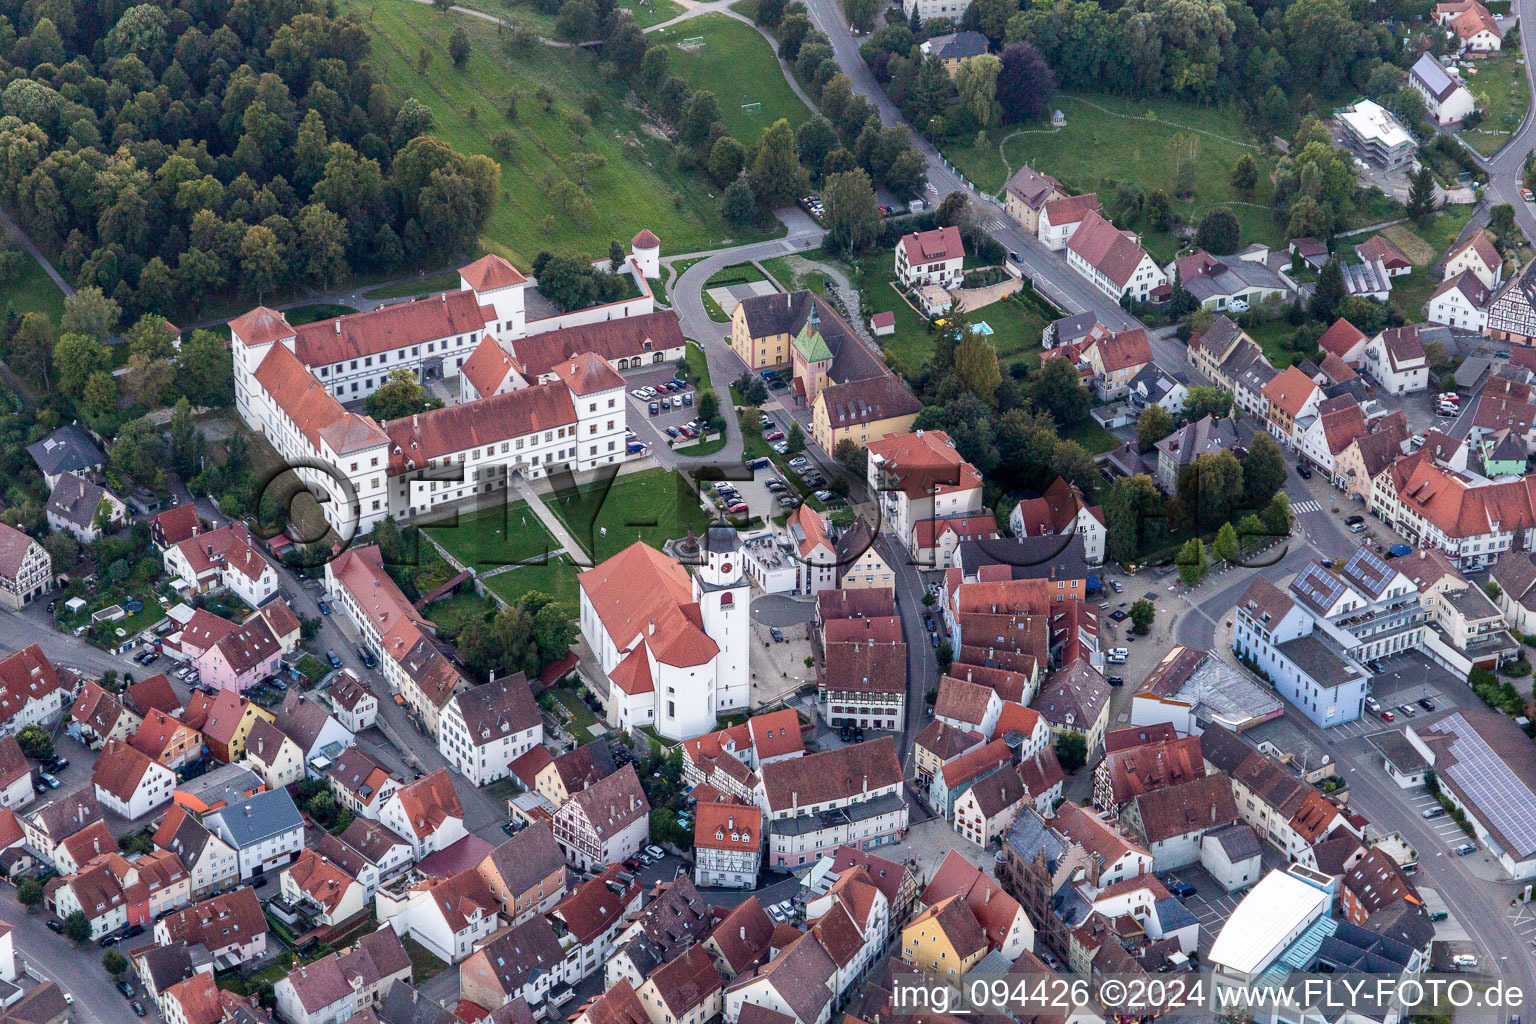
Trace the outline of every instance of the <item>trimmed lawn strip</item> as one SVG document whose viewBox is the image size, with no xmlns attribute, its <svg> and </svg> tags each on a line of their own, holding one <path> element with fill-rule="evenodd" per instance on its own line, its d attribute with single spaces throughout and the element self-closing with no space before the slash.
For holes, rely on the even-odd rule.
<svg viewBox="0 0 1536 1024">
<path fill-rule="evenodd" d="M 1094 455 L 1109 451 L 1119 446 L 1121 442 L 1111 433 L 1091 418 L 1071 428 L 1058 431 L 1063 439 L 1076 441 Z"/>
<path fill-rule="evenodd" d="M 285 318 L 291 326 L 298 326 L 328 319 L 336 318 L 358 312 L 358 310 L 350 306 L 339 304 L 317 303 L 287 308 L 284 312 Z"/>
<path fill-rule="evenodd" d="M 570 686 L 563 686 L 540 695 L 539 702 L 545 709 L 554 712 L 557 718 L 562 718 L 579 743 L 595 737 L 589 728 L 599 723 L 595 716 Z M 562 716 L 550 705 L 557 705 L 567 713 Z"/>
<path fill-rule="evenodd" d="M 439 599 L 424 607 L 421 614 L 436 624 L 441 632 L 450 636 L 456 636 L 469 622 L 484 619 L 487 614 L 496 611 L 495 604 L 472 591 Z"/>
<path fill-rule="evenodd" d="M 727 132 L 748 147 L 755 145 L 767 128 L 780 119 L 786 119 L 792 129 L 812 118 L 812 112 L 786 82 L 771 45 L 752 27 L 720 13 L 702 15 L 649 35 L 648 42 L 669 45 L 670 70 L 696 90 L 706 90 L 716 95 Z M 684 39 L 703 37 L 703 46 L 690 52 L 677 47 Z M 742 107 L 754 103 L 762 104 L 756 113 L 746 113 Z"/>
<path fill-rule="evenodd" d="M 404 937 L 403 943 L 410 958 L 412 969 L 412 983 L 419 985 L 424 983 L 447 969 L 448 965 L 443 962 L 412 938 Z"/>
<path fill-rule="evenodd" d="M 415 280 L 400 281 L 364 292 L 363 298 L 378 300 L 398 298 L 415 298 L 459 287 L 459 276 L 457 270 L 446 270 L 435 274 L 424 274 Z"/>
<path fill-rule="evenodd" d="M 14 278 L 0 286 L 0 308 L 9 308 L 19 316 L 32 312 L 46 313 L 56 326 L 63 316 L 63 293 L 37 262 L 23 250 L 20 263 L 20 271 Z"/>
</svg>

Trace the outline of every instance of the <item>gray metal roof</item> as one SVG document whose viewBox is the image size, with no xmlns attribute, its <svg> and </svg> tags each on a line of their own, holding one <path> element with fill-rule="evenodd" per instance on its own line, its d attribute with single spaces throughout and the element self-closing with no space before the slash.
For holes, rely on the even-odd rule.
<svg viewBox="0 0 1536 1024">
<path fill-rule="evenodd" d="M 303 830 L 303 820 L 298 808 L 285 789 L 262 793 L 237 803 L 233 803 L 209 816 L 222 824 L 220 830 L 237 849 L 247 848 L 262 841 L 296 829 Z"/>
</svg>

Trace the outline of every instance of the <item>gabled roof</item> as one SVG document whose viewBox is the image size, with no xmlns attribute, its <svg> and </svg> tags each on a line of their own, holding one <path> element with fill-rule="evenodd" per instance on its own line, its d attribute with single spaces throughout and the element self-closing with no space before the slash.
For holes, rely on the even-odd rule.
<svg viewBox="0 0 1536 1024">
<path fill-rule="evenodd" d="M 633 764 L 625 764 L 620 769 L 573 795 L 558 813 L 564 816 L 567 808 L 578 809 L 601 841 L 622 831 L 639 818 L 649 814 L 650 806 L 640 783 Z"/>
<path fill-rule="evenodd" d="M 1201 832 L 1229 824 L 1240 819 L 1233 796 L 1230 778 L 1218 773 L 1140 794 L 1135 800 L 1142 831 L 1148 842 L 1154 844 L 1195 832 Z"/>
<path fill-rule="evenodd" d="M 965 252 L 959 229 L 953 225 L 931 230 L 903 235 L 899 242 L 906 255 L 909 267 L 964 258 Z"/>
<path fill-rule="evenodd" d="M 501 256 L 491 253 L 459 269 L 459 273 L 475 292 L 486 292 L 526 282 L 525 276 Z"/>
<path fill-rule="evenodd" d="M 902 774 L 893 739 L 886 737 L 763 765 L 761 769 L 761 781 L 769 810 L 774 811 L 794 806 L 807 806 L 848 798 L 858 793 L 901 784 Z"/>
<path fill-rule="evenodd" d="M 1263 392 L 1273 406 L 1280 408 L 1293 418 L 1300 415 L 1308 402 L 1319 390 L 1317 384 L 1301 370 L 1293 366 L 1281 372 L 1263 387 Z"/>
<path fill-rule="evenodd" d="M 1006 191 L 1016 196 L 1025 206 L 1038 210 L 1046 203 L 1053 194 L 1066 192 L 1065 187 L 1055 179 L 1035 170 L 1027 165 L 1023 165 L 1011 175 L 1004 187 Z"/>
<path fill-rule="evenodd" d="M 658 661 L 680 667 L 701 665 L 718 655 L 718 646 L 704 631 L 688 572 L 679 562 L 639 540 L 618 553 L 579 575 L 577 580 L 611 639 L 622 653 L 644 644 L 649 646 Z"/>
<path fill-rule="evenodd" d="M 457 693 L 451 700 L 456 704 L 472 746 L 483 746 L 512 735 L 539 727 L 543 721 L 524 674 L 520 672 Z"/>
<path fill-rule="evenodd" d="M 559 365 L 573 357 L 593 353 L 610 362 L 681 348 L 686 344 L 676 313 L 668 309 L 645 314 L 617 318 L 543 332 L 518 339 L 514 345 L 514 356 L 529 376 L 536 378 L 556 373 Z"/>
<path fill-rule="evenodd" d="M 1325 352 L 1331 353 L 1342 359 L 1358 345 L 1366 340 L 1366 336 L 1346 319 L 1340 317 L 1319 337 L 1317 345 Z"/>
<path fill-rule="evenodd" d="M 72 473 L 67 473 L 60 476 L 48 499 L 47 512 L 65 521 L 88 530 L 94 526 L 98 509 L 109 496 L 106 490 L 94 483 Z"/>
<path fill-rule="evenodd" d="M 1067 244 L 1068 249 L 1106 276 L 1118 287 L 1123 289 L 1137 268 L 1148 257 L 1133 233 L 1120 230 L 1096 211 L 1090 211 L 1085 216 Z"/>
<path fill-rule="evenodd" d="M 424 838 L 433 834 L 450 818 L 464 819 L 464 810 L 446 768 L 439 768 L 431 773 L 402 787 L 391 800 L 398 801 L 409 826 L 418 838 Z"/>
<path fill-rule="evenodd" d="M 133 799 L 146 775 L 156 766 L 156 762 L 130 745 L 113 738 L 106 745 L 98 756 L 93 769 L 92 783 L 126 805 Z M 161 768 L 162 773 L 169 770 Z"/>
<path fill-rule="evenodd" d="M 1488 270 L 1495 271 L 1501 268 L 1503 261 L 1488 231 L 1480 229 L 1465 242 L 1453 249 L 1447 258 L 1447 262 L 1453 261 L 1464 254 L 1471 253 L 1481 261 Z"/>
<path fill-rule="evenodd" d="M 766 952 L 775 924 L 763 908 L 756 895 L 752 895 L 727 913 L 710 933 L 709 937 L 719 949 L 722 958 L 733 972 L 739 974 L 756 964 Z"/>
<path fill-rule="evenodd" d="M 597 940 L 620 920 L 641 893 L 639 881 L 631 877 L 627 884 L 619 877 L 624 871 L 623 865 L 610 865 L 599 875 L 579 884 L 550 911 L 551 915 L 560 919 L 583 947 Z"/>
</svg>

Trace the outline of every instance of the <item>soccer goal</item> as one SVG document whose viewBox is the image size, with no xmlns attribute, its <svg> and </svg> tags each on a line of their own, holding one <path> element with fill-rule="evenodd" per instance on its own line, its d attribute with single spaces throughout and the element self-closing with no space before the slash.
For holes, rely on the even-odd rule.
<svg viewBox="0 0 1536 1024">
<path fill-rule="evenodd" d="M 761 113 L 761 102 L 746 103 L 741 105 L 741 112 L 746 115 L 757 115 Z"/>
</svg>

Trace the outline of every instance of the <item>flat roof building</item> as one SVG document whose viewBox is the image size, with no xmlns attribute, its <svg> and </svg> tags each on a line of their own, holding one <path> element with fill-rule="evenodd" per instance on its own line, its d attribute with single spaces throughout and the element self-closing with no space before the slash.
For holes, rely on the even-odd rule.
<svg viewBox="0 0 1536 1024">
<path fill-rule="evenodd" d="M 1389 170 L 1404 166 L 1412 160 L 1417 148 L 1411 136 L 1390 112 L 1372 100 L 1361 100 L 1352 107 L 1340 111 L 1335 118 L 1349 146 L 1359 156 L 1377 166 Z"/>
</svg>

